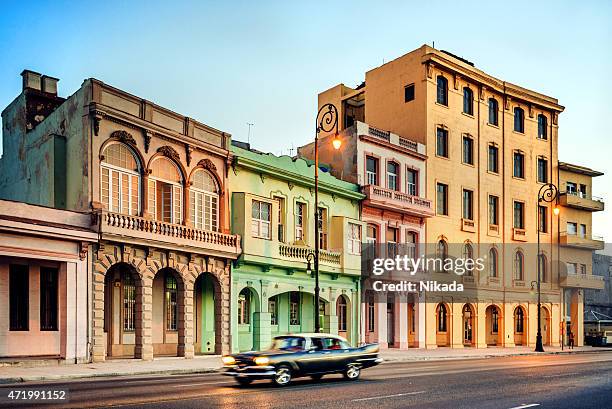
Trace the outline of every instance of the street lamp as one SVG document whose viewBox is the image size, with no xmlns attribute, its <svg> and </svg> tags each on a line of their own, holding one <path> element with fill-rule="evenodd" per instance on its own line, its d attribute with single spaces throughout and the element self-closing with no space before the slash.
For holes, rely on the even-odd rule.
<svg viewBox="0 0 612 409">
<path fill-rule="evenodd" d="M 537 294 L 538 298 L 537 307 L 537 322 L 538 326 L 537 331 L 535 352 L 544 352 L 541 329 L 541 261 L 540 240 L 541 224 L 539 207 L 541 202 L 550 203 L 558 199 L 558 189 L 552 182 L 542 185 L 538 193 L 538 203 L 536 208 L 537 218 Z M 556 217 L 559 213 L 559 209 L 556 205 L 553 209 L 553 213 Z"/>
<path fill-rule="evenodd" d="M 319 278 L 319 221 L 318 198 L 319 148 L 319 133 L 322 131 L 326 133 L 336 131 L 332 143 L 334 149 L 338 150 L 341 145 L 341 141 L 338 136 L 338 110 L 332 103 L 326 103 L 319 110 L 316 117 L 316 128 L 314 148 L 315 168 L 314 216 L 315 230 L 315 249 L 314 253 L 309 253 L 307 257 L 308 264 L 307 268 L 310 272 L 310 268 L 311 258 L 314 263 L 315 284 L 314 315 L 315 333 L 320 333 L 319 310 L 320 295 Z"/>
</svg>

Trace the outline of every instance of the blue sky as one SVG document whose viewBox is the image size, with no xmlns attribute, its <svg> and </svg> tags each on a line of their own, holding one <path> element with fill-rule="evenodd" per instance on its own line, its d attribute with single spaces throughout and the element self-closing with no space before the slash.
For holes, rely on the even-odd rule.
<svg viewBox="0 0 612 409">
<path fill-rule="evenodd" d="M 186 2 L 67 2 L 3 1 L 0 17 L 0 107 L 6 106 L 20 91 L 20 72 L 26 68 L 60 78 L 60 95 L 67 96 L 76 90 L 85 78 L 93 77 L 230 133 L 237 139 L 246 140 L 248 122 L 255 123 L 250 140 L 256 148 L 282 154 L 311 140 L 318 92 L 340 82 L 353 86 L 363 81 L 364 72 L 426 43 L 468 58 L 479 68 L 499 78 L 555 97 L 567 108 L 560 118 L 560 159 L 586 165 L 608 173 L 595 181 L 594 195 L 604 196 L 612 207 L 612 133 L 605 125 L 612 114 L 609 96 L 612 92 L 612 1 L 495 2 L 353 1 L 302 1 Z M 612 211 L 594 214 L 594 233 L 612 238 Z"/>
</svg>

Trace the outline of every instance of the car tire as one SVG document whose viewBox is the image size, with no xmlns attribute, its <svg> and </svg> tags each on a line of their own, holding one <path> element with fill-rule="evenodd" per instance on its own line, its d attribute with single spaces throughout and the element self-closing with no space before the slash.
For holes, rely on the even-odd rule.
<svg viewBox="0 0 612 409">
<path fill-rule="evenodd" d="M 291 381 L 292 377 L 291 369 L 286 365 L 282 365 L 277 367 L 275 371 L 276 372 L 272 380 L 275 385 L 280 387 L 288 385 Z"/>
<path fill-rule="evenodd" d="M 353 364 L 349 364 L 346 368 L 343 374 L 344 378 L 347 380 L 356 380 L 360 377 L 361 369 L 359 365 Z"/>
<path fill-rule="evenodd" d="M 238 377 L 234 379 L 236 380 L 236 382 L 241 386 L 246 386 L 251 384 L 253 380 L 250 378 L 242 378 Z"/>
<path fill-rule="evenodd" d="M 312 380 L 317 381 L 321 380 L 323 378 L 323 374 L 315 374 L 310 376 Z"/>
</svg>

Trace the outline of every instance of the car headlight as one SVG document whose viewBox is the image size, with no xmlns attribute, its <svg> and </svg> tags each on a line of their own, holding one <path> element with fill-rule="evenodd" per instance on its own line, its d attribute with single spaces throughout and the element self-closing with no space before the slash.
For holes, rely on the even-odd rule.
<svg viewBox="0 0 612 409">
<path fill-rule="evenodd" d="M 265 365 L 269 364 L 270 360 L 268 357 L 256 357 L 254 360 L 255 364 L 258 365 Z"/>
<path fill-rule="evenodd" d="M 234 357 L 230 356 L 224 356 L 223 355 L 222 360 L 225 365 L 232 365 L 236 363 L 236 361 Z"/>
</svg>

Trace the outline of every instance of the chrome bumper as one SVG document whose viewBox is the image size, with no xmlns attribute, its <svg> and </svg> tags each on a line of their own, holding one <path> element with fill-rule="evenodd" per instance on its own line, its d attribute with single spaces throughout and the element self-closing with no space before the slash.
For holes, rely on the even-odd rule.
<svg viewBox="0 0 612 409">
<path fill-rule="evenodd" d="M 228 369 L 222 373 L 224 375 L 238 377 L 271 377 L 275 375 L 275 371 L 273 366 L 251 366 L 239 367 L 235 365 L 231 366 L 224 366 Z"/>
</svg>

